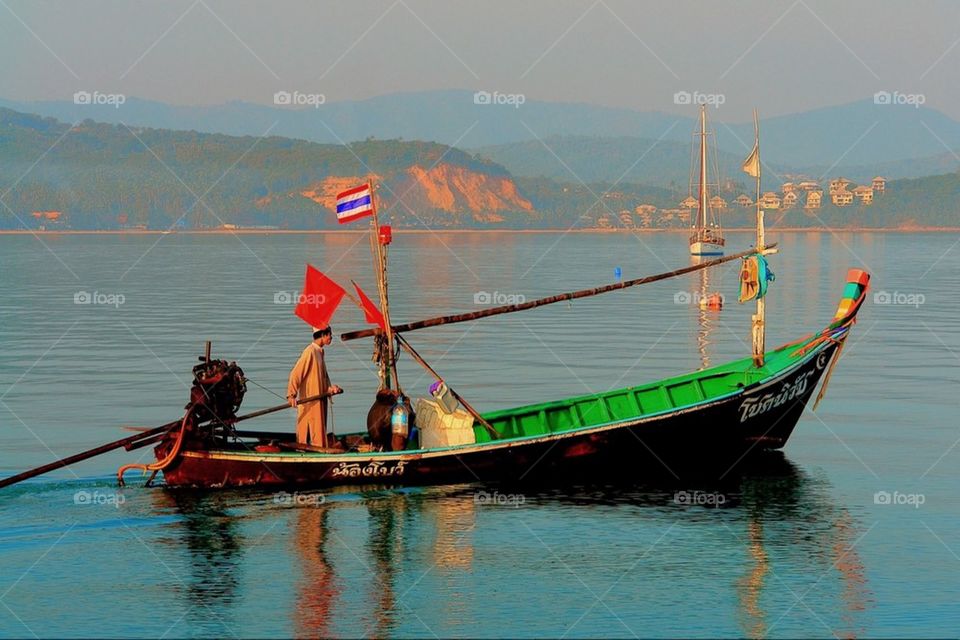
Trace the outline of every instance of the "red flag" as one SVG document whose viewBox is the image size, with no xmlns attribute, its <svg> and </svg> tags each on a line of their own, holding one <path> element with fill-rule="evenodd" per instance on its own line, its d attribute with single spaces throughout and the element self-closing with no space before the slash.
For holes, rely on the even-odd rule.
<svg viewBox="0 0 960 640">
<path fill-rule="evenodd" d="M 383 315 L 377 307 L 365 294 L 355 282 L 351 281 L 360 299 L 362 308 L 367 322 L 377 325 L 385 329 L 385 321 Z"/>
<path fill-rule="evenodd" d="M 331 319 L 345 294 L 344 290 L 336 283 L 311 265 L 307 263 L 304 285 L 300 294 L 294 313 L 308 324 L 317 329 L 324 328 L 328 326 Z"/>
</svg>

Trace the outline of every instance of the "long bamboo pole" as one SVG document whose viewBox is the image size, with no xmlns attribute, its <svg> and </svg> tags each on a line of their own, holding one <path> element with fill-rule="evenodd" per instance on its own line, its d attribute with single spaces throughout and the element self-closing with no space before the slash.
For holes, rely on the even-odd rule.
<svg viewBox="0 0 960 640">
<path fill-rule="evenodd" d="M 12 485 L 27 479 L 118 449 L 122 447 L 131 450 L 139 447 L 144 440 L 154 439 L 179 425 L 183 422 L 179 419 L 135 435 L 104 444 L 94 448 L 52 462 L 7 478 L 0 479 L 0 488 Z M 279 405 L 256 411 L 237 417 L 235 421 L 238 422 L 276 412 L 290 407 L 289 403 Z M 313 402 L 336 394 L 326 393 L 298 400 L 297 405 Z"/>
<path fill-rule="evenodd" d="M 8 486 L 53 470 L 67 466 L 107 452 L 134 444 L 140 441 L 162 433 L 179 425 L 181 421 L 177 420 L 141 433 L 104 444 L 99 446 L 55 461 L 15 475 L 0 479 L 0 488 Z"/>
<path fill-rule="evenodd" d="M 373 215 L 373 240 L 376 252 L 377 266 L 376 271 L 379 295 L 381 304 L 381 310 L 386 328 L 387 346 L 385 365 L 387 369 L 392 371 L 394 384 L 398 392 L 400 387 L 396 364 L 393 357 L 394 349 L 393 333 L 390 320 L 386 258 L 384 246 L 380 239 L 380 228 L 373 179 L 369 182 L 371 194 L 371 204 Z"/>
<path fill-rule="evenodd" d="M 765 243 L 764 214 L 760 201 L 762 165 L 759 154 L 759 134 L 758 113 L 755 108 L 754 112 L 755 134 L 755 142 L 757 150 L 756 204 L 756 250 L 762 256 L 766 248 Z M 753 330 L 752 340 L 754 365 L 758 368 L 764 365 L 765 343 L 765 297 L 758 295 L 756 299 L 756 313 L 753 318 L 752 326 Z"/>
<path fill-rule="evenodd" d="M 565 293 L 517 304 L 494 307 L 474 312 L 432 318 L 391 327 L 393 335 L 424 328 L 469 321 L 497 315 L 531 309 L 547 305 L 596 295 L 662 280 L 713 267 L 757 253 L 756 248 L 738 253 L 714 259 L 672 271 L 595 288 Z M 372 336 L 382 332 L 381 328 L 371 328 L 340 334 L 341 340 L 346 341 Z M 766 248 L 772 248 L 775 244 Z"/>
<path fill-rule="evenodd" d="M 473 417 L 485 427 L 491 435 L 497 438 L 501 437 L 498 431 L 486 420 L 459 394 L 454 390 L 448 386 L 448 388 L 453 395 Z M 438 380 L 443 381 L 443 379 L 409 344 L 404 337 L 397 335 L 398 344 L 408 352 L 414 360 L 418 362 L 424 369 Z"/>
</svg>

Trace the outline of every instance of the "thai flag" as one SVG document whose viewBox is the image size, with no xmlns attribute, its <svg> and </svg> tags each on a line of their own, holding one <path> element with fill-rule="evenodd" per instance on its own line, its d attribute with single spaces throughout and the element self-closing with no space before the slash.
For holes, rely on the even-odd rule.
<svg viewBox="0 0 960 640">
<path fill-rule="evenodd" d="M 350 222 L 365 216 L 372 215 L 373 211 L 373 205 L 371 189 L 369 184 L 365 184 L 337 194 L 336 211 L 338 222 L 342 224 Z"/>
</svg>

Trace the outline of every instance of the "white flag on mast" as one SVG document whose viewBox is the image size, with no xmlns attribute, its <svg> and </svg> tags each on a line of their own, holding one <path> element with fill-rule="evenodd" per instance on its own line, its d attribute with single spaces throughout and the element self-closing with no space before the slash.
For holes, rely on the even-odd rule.
<svg viewBox="0 0 960 640">
<path fill-rule="evenodd" d="M 755 178 L 759 177 L 760 168 L 758 140 L 756 142 L 749 156 L 742 164 L 742 170 L 750 176 Z"/>
</svg>

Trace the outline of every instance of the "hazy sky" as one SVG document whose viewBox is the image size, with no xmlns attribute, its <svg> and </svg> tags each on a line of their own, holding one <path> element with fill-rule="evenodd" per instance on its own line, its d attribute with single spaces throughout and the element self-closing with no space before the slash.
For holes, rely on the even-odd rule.
<svg viewBox="0 0 960 640">
<path fill-rule="evenodd" d="M 210 104 L 236 100 L 270 104 L 277 90 L 323 93 L 328 101 L 358 99 L 394 92 L 457 88 L 524 94 L 528 100 L 570 101 L 689 114 L 689 107 L 674 104 L 675 91 L 723 93 L 724 120 L 746 120 L 751 106 L 760 104 L 766 117 L 861 99 L 881 90 L 923 94 L 927 105 L 960 119 L 960 2 L 797 1 L 749 2 L 621 2 L 617 0 L 546 2 L 535 0 L 453 2 L 410 0 L 319 2 L 179 0 L 169 2 L 0 0 L 0 97 L 18 100 L 70 99 L 77 90 L 112 92 L 177 104 Z"/>
</svg>

